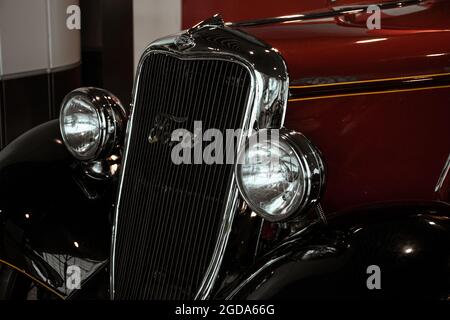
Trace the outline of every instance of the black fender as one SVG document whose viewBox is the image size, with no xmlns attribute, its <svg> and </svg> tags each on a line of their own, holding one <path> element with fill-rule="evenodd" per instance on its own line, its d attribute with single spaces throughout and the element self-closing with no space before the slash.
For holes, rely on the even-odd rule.
<svg viewBox="0 0 450 320">
<path fill-rule="evenodd" d="M 69 154 L 61 138 L 58 119 L 43 124 L 23 134 L 0 152 L 0 264 L 3 270 L 7 268 L 20 272 L 41 287 L 46 289 L 56 297 L 65 298 L 76 292 L 66 286 L 68 267 L 73 265 L 80 268 L 81 286 L 108 263 L 110 250 L 111 228 L 111 214 L 116 185 L 114 181 L 95 181 L 86 177 L 83 173 L 80 163 Z"/>
<path fill-rule="evenodd" d="M 239 278 L 238 284 L 226 292 L 221 292 L 220 298 L 236 299 L 315 299 L 370 298 L 413 298 L 448 299 L 450 292 L 450 206 L 445 203 L 416 203 L 414 204 L 388 204 L 348 211 L 329 217 L 327 225 L 317 223 L 309 226 L 288 239 L 258 260 L 254 266 Z M 379 276 L 379 282 L 374 281 L 375 271 Z M 378 266 L 380 273 L 368 267 Z M 374 284 L 380 285 L 381 289 L 374 288 Z"/>
</svg>

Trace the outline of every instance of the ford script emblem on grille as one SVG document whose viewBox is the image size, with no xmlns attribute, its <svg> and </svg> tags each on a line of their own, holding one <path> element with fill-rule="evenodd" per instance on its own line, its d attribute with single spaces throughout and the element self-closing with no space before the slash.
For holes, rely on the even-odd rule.
<svg viewBox="0 0 450 320">
<path fill-rule="evenodd" d="M 175 39 L 175 44 L 179 51 L 180 50 L 185 50 L 194 47 L 195 45 L 194 39 L 189 35 L 187 34 L 182 34 Z"/>
<path fill-rule="evenodd" d="M 153 144 L 154 143 L 159 142 L 163 144 L 168 144 L 171 139 L 171 125 L 175 123 L 176 124 L 180 124 L 185 122 L 189 119 L 186 117 L 176 117 L 172 115 L 162 113 L 155 116 L 154 126 L 151 130 L 148 139 L 148 141 Z"/>
</svg>

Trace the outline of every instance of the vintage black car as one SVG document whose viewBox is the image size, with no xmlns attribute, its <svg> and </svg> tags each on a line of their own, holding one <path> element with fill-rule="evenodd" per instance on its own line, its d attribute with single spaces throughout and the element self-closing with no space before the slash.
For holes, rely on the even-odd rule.
<svg viewBox="0 0 450 320">
<path fill-rule="evenodd" d="M 44 123 L 19 137 L 0 152 L 0 299 L 262 299 L 420 297 L 447 299 L 450 293 L 449 120 L 450 101 L 449 22 L 439 18 L 449 7 L 449 1 L 406 1 L 382 4 L 384 27 L 380 30 L 368 30 L 365 23 L 367 6 L 345 7 L 331 11 L 227 24 L 217 15 L 181 33 L 155 41 L 147 49 L 139 62 L 131 107 L 125 106 L 110 92 L 96 88 L 80 88 L 68 94 L 63 102 L 60 119 Z M 176 128 L 195 133 L 195 121 L 202 121 L 203 129 L 244 129 L 232 139 L 236 145 L 225 152 L 254 159 L 251 165 L 206 163 L 192 155 L 192 163 L 173 163 L 171 156 L 174 147 L 171 134 Z M 277 131 L 279 141 L 248 145 L 248 137 Z M 261 155 L 281 155 L 276 167 Z M 337 58 L 324 60 L 333 52 Z M 424 47 L 415 46 L 419 38 Z"/>
</svg>

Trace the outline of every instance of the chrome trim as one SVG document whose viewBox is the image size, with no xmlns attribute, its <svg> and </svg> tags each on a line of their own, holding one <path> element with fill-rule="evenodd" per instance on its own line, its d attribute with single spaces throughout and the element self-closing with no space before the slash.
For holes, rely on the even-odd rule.
<svg viewBox="0 0 450 320">
<path fill-rule="evenodd" d="M 289 256 L 289 253 L 276 257 L 275 257 L 268 261 L 251 274 L 235 287 L 225 298 L 225 300 L 232 300 L 241 289 L 257 276 L 263 272 L 269 267 L 279 261 Z M 287 247 L 291 244 L 296 242 L 301 235 L 315 226 L 318 222 L 312 222 L 294 233 L 289 235 L 281 245 L 275 250 Z M 266 254 L 266 256 L 270 256 L 274 251 L 274 249 Z"/>
<path fill-rule="evenodd" d="M 230 61 L 241 64 L 249 71 L 251 78 L 250 96 L 242 125 L 243 129 L 239 141 L 239 147 L 244 140 L 244 133 L 250 135 L 255 130 L 263 128 L 281 128 L 284 122 L 286 108 L 288 99 L 289 81 L 286 64 L 277 50 L 272 48 L 244 32 L 226 27 L 219 15 L 201 23 L 187 31 L 157 40 L 149 45 L 141 57 L 137 72 L 133 90 L 132 114 L 126 132 L 125 154 L 122 171 L 120 175 L 119 189 L 113 228 L 111 258 L 110 289 L 111 298 L 114 299 L 114 276 L 116 236 L 124 176 L 126 171 L 130 138 L 132 132 L 134 111 L 143 63 L 148 54 L 159 53 L 169 54 L 180 59 L 216 59 Z M 224 217 L 211 261 L 195 298 L 200 300 L 209 298 L 219 271 L 230 233 L 234 216 L 238 209 L 239 194 L 233 175 L 229 190 L 229 194 L 225 208 Z M 180 51 L 176 44 L 176 40 L 185 33 L 193 42 L 193 46 Z"/>
<path fill-rule="evenodd" d="M 234 27 L 250 27 L 262 25 L 299 21 L 305 21 L 326 18 L 336 17 L 347 14 L 362 13 L 366 11 L 370 5 L 377 5 L 382 10 L 391 9 L 420 4 L 426 0 L 403 0 L 401 1 L 396 1 L 385 3 L 379 3 L 375 2 L 370 4 L 353 5 L 335 8 L 325 11 L 301 14 L 273 17 L 261 19 L 226 23 L 227 26 Z"/>
<path fill-rule="evenodd" d="M 70 153 L 76 158 L 82 161 L 96 160 L 97 159 L 108 156 L 121 141 L 127 118 L 126 111 L 118 98 L 108 91 L 103 89 L 91 87 L 84 87 L 73 90 L 65 96 L 61 105 L 60 116 L 60 131 L 65 145 Z M 85 157 L 77 154 L 69 145 L 63 132 L 63 113 L 66 105 L 70 100 L 76 96 L 80 96 L 93 106 L 96 112 L 100 122 L 101 132 L 101 141 L 94 155 Z"/>
<path fill-rule="evenodd" d="M 242 166 L 242 161 L 238 161 L 235 167 L 235 174 L 240 194 L 253 211 L 258 214 L 267 221 L 274 222 L 286 221 L 296 217 L 303 213 L 307 212 L 313 205 L 318 204 L 323 193 L 325 182 L 325 166 L 320 151 L 302 134 L 295 131 L 282 128 L 279 132 L 279 142 L 284 144 L 290 147 L 298 161 L 301 167 L 303 173 L 302 178 L 304 181 L 303 192 L 293 205 L 283 210 L 278 215 L 273 215 L 266 212 L 257 205 L 246 192 L 241 179 L 240 170 Z M 238 159 L 241 160 L 249 145 L 250 140 L 246 142 L 246 148 L 238 155 Z M 265 136 L 270 140 L 270 129 Z"/>
<path fill-rule="evenodd" d="M 440 192 L 445 181 L 448 175 L 448 173 L 450 169 L 450 152 L 445 163 L 445 164 L 442 170 L 434 191 L 437 193 L 439 193 Z"/>
<path fill-rule="evenodd" d="M 212 258 L 199 289 L 194 299 L 204 300 L 208 299 L 214 285 L 223 259 L 230 234 L 235 214 L 239 207 L 239 194 L 234 182 L 235 180 L 233 174 L 231 186 L 229 188 L 229 194 L 223 220 Z"/>
<path fill-rule="evenodd" d="M 272 259 L 270 260 L 266 263 L 260 268 L 253 273 L 247 278 L 238 285 L 225 299 L 226 300 L 232 300 L 238 292 L 254 279 L 257 276 L 263 272 L 267 269 L 272 265 L 285 258 L 289 256 L 290 255 L 286 253 L 286 254 L 280 256 Z"/>
</svg>

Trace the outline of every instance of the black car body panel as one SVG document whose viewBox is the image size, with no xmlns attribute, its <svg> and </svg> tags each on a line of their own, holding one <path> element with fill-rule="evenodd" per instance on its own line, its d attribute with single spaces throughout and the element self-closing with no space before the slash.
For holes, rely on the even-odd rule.
<svg viewBox="0 0 450 320">
<path fill-rule="evenodd" d="M 0 258 L 4 265 L 14 266 L 19 270 L 53 290 L 55 294 L 65 297 L 71 294 L 71 290 L 66 287 L 67 269 L 71 264 L 80 266 L 82 283 L 108 262 L 111 231 L 110 215 L 113 201 L 114 183 L 110 181 L 106 183 L 86 180 L 80 168 L 69 154 L 62 141 L 59 129 L 59 121 L 55 120 L 37 127 L 15 140 L 0 153 Z"/>
<path fill-rule="evenodd" d="M 386 204 L 368 208 L 361 208 L 347 212 L 342 212 L 330 218 L 327 224 L 315 223 L 278 245 L 273 250 L 257 260 L 255 264 L 231 291 L 221 293 L 220 297 L 239 299 L 315 299 L 376 298 L 447 299 L 450 292 L 450 207 L 444 203 L 418 203 L 414 204 Z M 372 274 L 370 266 L 379 266 L 381 290 L 369 289 L 367 282 Z"/>
</svg>

